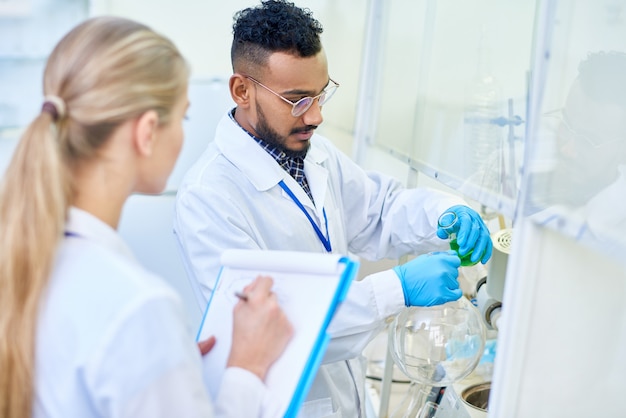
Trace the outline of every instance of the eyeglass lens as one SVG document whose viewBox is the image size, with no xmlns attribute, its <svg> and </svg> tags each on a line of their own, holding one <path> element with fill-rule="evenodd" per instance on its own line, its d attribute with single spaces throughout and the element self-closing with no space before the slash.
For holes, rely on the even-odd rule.
<svg viewBox="0 0 626 418">
<path fill-rule="evenodd" d="M 295 116 L 299 116 L 306 112 L 310 108 L 312 104 L 315 99 L 314 97 L 304 97 L 295 103 L 291 113 Z M 337 84 L 333 84 L 327 88 L 327 89 L 320 93 L 320 95 L 316 97 L 318 100 L 319 106 L 323 106 L 333 95 L 337 89 Z"/>
</svg>

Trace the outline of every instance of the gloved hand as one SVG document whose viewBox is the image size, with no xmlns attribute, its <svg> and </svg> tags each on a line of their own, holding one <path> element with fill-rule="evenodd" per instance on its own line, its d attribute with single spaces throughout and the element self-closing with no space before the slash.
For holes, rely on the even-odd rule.
<svg viewBox="0 0 626 418">
<path fill-rule="evenodd" d="M 455 251 L 435 252 L 419 256 L 404 264 L 393 268 L 400 279 L 403 289 L 406 306 L 434 306 L 458 299 L 463 295 L 457 279 L 460 260 Z"/>
<path fill-rule="evenodd" d="M 469 207 L 462 205 L 457 205 L 448 209 L 446 212 L 454 212 L 458 219 L 451 232 L 455 232 L 459 248 L 459 253 L 462 257 L 473 249 L 471 257 L 472 262 L 480 261 L 484 264 L 488 261 L 492 254 L 492 243 L 489 230 L 478 213 Z M 442 227 L 437 228 L 437 236 L 442 239 L 447 239 L 449 235 Z"/>
</svg>

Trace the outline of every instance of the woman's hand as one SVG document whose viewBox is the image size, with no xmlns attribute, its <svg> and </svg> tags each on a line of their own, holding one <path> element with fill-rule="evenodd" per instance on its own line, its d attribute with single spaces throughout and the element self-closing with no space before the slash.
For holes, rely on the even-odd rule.
<svg viewBox="0 0 626 418">
<path fill-rule="evenodd" d="M 243 289 L 247 300 L 240 300 L 234 308 L 233 317 L 233 339 L 230 355 L 227 363 L 227 367 L 238 367 L 249 370 L 263 380 L 272 364 L 280 357 L 293 334 L 293 328 L 278 302 L 276 294 L 271 291 L 273 284 L 273 278 L 266 276 L 260 276 Z"/>
</svg>

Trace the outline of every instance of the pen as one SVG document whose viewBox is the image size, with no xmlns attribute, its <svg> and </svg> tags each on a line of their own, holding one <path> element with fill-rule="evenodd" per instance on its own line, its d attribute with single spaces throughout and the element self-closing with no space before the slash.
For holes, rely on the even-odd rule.
<svg viewBox="0 0 626 418">
<path fill-rule="evenodd" d="M 235 292 L 235 296 L 244 301 L 248 301 L 248 296 L 244 293 L 236 291 Z"/>
</svg>

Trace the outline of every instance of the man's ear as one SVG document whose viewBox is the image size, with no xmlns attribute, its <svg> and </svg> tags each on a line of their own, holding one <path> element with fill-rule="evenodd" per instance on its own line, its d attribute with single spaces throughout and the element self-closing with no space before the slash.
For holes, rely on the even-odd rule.
<svg viewBox="0 0 626 418">
<path fill-rule="evenodd" d="M 248 79 L 239 73 L 235 73 L 230 77 L 229 84 L 229 88 L 231 95 L 232 99 L 234 100 L 238 107 L 248 107 L 250 104 L 250 100 L 251 92 L 249 83 Z"/>
<path fill-rule="evenodd" d="M 154 147 L 159 120 L 157 112 L 153 110 L 150 110 L 140 115 L 136 122 L 134 130 L 134 138 L 135 146 L 139 154 L 143 156 L 147 156 L 151 155 Z"/>
</svg>

